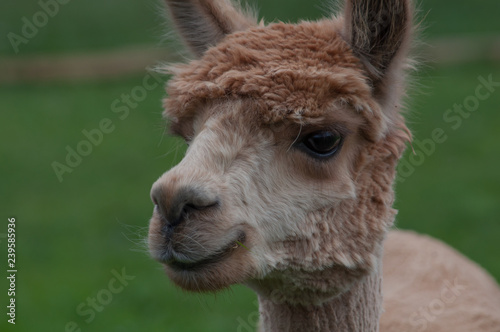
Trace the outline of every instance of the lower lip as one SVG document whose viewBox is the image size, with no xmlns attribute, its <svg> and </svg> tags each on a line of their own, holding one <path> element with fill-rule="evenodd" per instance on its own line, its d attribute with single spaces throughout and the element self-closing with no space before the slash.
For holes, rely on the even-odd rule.
<svg viewBox="0 0 500 332">
<path fill-rule="evenodd" d="M 215 264 L 230 255 L 233 251 L 237 249 L 237 247 L 234 247 L 234 243 L 238 243 L 240 244 L 244 243 L 246 236 L 244 232 L 241 232 L 239 235 L 237 240 L 233 242 L 229 245 L 220 253 L 197 262 L 192 263 L 188 263 L 182 262 L 172 259 L 165 263 L 165 264 L 175 270 L 182 271 L 191 271 L 198 270 L 208 265 Z"/>
</svg>

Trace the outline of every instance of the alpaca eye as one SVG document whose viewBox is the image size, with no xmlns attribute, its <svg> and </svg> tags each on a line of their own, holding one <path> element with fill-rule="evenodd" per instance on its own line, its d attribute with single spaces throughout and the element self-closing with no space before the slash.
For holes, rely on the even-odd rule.
<svg viewBox="0 0 500 332">
<path fill-rule="evenodd" d="M 336 153 L 340 146 L 342 140 L 340 135 L 336 133 L 327 131 L 319 131 L 306 136 L 302 142 L 302 145 L 306 148 L 308 153 L 315 157 L 324 158 L 329 157 Z"/>
</svg>

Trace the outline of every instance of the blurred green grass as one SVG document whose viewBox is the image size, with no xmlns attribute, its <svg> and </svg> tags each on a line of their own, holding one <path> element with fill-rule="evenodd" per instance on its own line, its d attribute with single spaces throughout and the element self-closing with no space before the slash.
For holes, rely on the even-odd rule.
<svg viewBox="0 0 500 332">
<path fill-rule="evenodd" d="M 150 187 L 157 177 L 181 159 L 184 147 L 178 140 L 164 137 L 161 110 L 162 87 L 157 87 L 122 121 L 111 110 L 112 101 L 142 84 L 144 74 L 105 81 L 4 85 L 0 88 L 1 157 L 0 171 L 3 175 L 0 190 L 3 219 L 13 216 L 17 218 L 18 261 L 17 324 L 13 330 L 3 318 L 0 322 L 0 331 L 63 331 L 67 322 L 74 321 L 85 331 L 235 331 L 240 323 L 257 310 L 252 291 L 239 286 L 217 295 L 192 295 L 175 289 L 163 274 L 159 265 L 149 258 L 142 242 L 152 210 L 149 194 Z M 500 149 L 498 145 L 500 138 L 500 91 L 496 91 L 455 131 L 449 129 L 442 119 L 444 111 L 473 93 L 478 83 L 477 77 L 492 74 L 495 81 L 500 81 L 500 63 L 479 60 L 472 63 L 436 66 L 424 69 L 420 74 L 415 96 L 410 103 L 409 123 L 417 139 L 427 138 L 435 127 L 445 128 L 449 137 L 409 178 L 397 186 L 398 227 L 413 229 L 442 239 L 470 257 L 500 279 L 499 245 L 500 225 Z M 60 8 L 60 12 L 26 45 L 20 45 L 20 55 L 55 54 L 110 49 L 126 45 L 158 42 L 162 36 L 161 19 L 156 10 L 158 2 L 110 1 L 105 2 L 73 0 Z M 441 37 L 469 34 L 477 36 L 499 34 L 500 28 L 497 18 L 500 2 L 493 0 L 460 3 L 434 0 L 422 2 L 421 7 L 427 28 L 424 36 Z M 67 145 L 74 148 L 84 137 L 81 131 L 95 129 L 103 118 L 110 118 L 115 127 L 81 164 L 60 183 L 51 168 L 52 161 L 64 161 Z M 299 18 L 315 19 L 321 16 L 320 1 L 259 1 L 256 6 L 267 20 L 279 19 L 295 21 Z M 121 271 L 136 277 L 89 323 L 75 311 L 80 304 L 104 289 L 113 277 L 112 270 Z M 39 8 L 37 2 L 1 2 L 0 32 L 21 30 L 21 17 L 33 15 Z M 14 53 L 4 37 L 0 43 L 0 54 L 8 56 Z M 2 262 L 7 248 L 3 239 L 0 245 Z M 0 282 L 0 290 L 8 289 L 4 277 Z"/>
<path fill-rule="evenodd" d="M 33 54 L 81 52 L 113 48 L 128 44 L 138 44 L 159 43 L 164 34 L 164 22 L 161 12 L 162 2 L 158 0 L 135 1 L 131 0 L 108 0 L 104 2 L 75 0 L 69 0 L 67 4 L 60 5 L 56 15 L 48 20 L 46 25 L 38 29 L 36 36 L 29 39 L 28 44 L 19 44 L 20 56 Z M 417 0 L 420 20 L 425 28 L 425 36 L 440 36 L 498 34 L 500 27 L 498 16 L 500 9 L 500 2 L 496 0 L 483 0 L 479 2 L 470 0 L 458 2 L 451 0 Z M 295 22 L 300 19 L 317 19 L 327 12 L 328 3 L 336 3 L 332 1 L 312 0 L 308 1 L 296 0 L 245 0 L 252 8 L 256 8 L 267 21 L 280 20 Z M 0 5 L 0 36 L 0 55 L 15 55 L 7 36 L 9 31 L 22 36 L 23 16 L 33 23 L 33 16 L 42 9 L 37 1 L 2 1 Z M 45 3 L 52 0 L 41 0 Z"/>
</svg>

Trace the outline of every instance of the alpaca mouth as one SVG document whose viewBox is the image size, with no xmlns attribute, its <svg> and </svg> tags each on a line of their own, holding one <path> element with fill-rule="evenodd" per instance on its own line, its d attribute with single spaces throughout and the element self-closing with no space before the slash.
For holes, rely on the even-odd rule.
<svg viewBox="0 0 500 332">
<path fill-rule="evenodd" d="M 171 259 L 164 262 L 167 266 L 173 269 L 179 271 L 189 271 L 198 270 L 210 265 L 213 265 L 225 259 L 231 255 L 238 247 L 243 246 L 244 248 L 244 243 L 246 236 L 245 232 L 240 232 L 234 241 L 231 241 L 219 250 L 205 258 L 194 262 L 181 260 L 176 258 L 174 253 Z"/>
</svg>

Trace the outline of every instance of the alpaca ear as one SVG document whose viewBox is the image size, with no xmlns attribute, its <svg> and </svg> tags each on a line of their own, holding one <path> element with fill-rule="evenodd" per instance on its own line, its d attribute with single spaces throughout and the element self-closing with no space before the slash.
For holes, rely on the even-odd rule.
<svg viewBox="0 0 500 332">
<path fill-rule="evenodd" d="M 172 21 L 183 39 L 193 54 L 200 58 L 210 46 L 216 45 L 226 35 L 238 31 L 244 30 L 252 26 L 257 25 L 256 19 L 243 13 L 241 9 L 233 5 L 230 0 L 165 0 L 171 15 Z"/>
<path fill-rule="evenodd" d="M 352 48 L 354 52 L 363 62 L 377 94 L 382 98 L 393 86 L 388 85 L 393 82 L 397 82 L 396 76 L 401 74 L 411 42 L 413 13 L 411 0 L 347 0 L 344 15 L 344 36 Z"/>
</svg>

